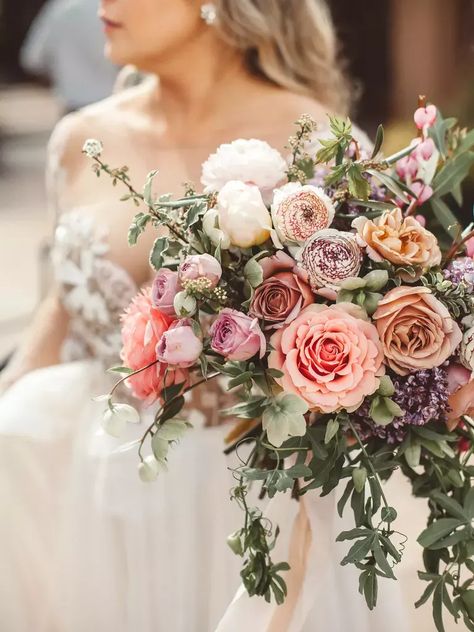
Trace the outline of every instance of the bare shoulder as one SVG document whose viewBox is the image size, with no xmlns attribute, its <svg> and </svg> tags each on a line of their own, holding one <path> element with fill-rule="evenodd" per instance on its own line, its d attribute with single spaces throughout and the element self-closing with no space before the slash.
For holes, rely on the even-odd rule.
<svg viewBox="0 0 474 632">
<path fill-rule="evenodd" d="M 121 130 L 125 124 L 129 125 L 133 124 L 133 113 L 140 111 L 142 102 L 146 99 L 150 88 L 140 85 L 125 90 L 99 102 L 67 115 L 56 125 L 49 142 L 49 155 L 72 175 L 83 169 L 89 163 L 82 153 L 82 149 L 85 141 L 91 137 L 101 141 L 106 147 L 110 144 L 116 144 L 117 130 Z"/>
</svg>

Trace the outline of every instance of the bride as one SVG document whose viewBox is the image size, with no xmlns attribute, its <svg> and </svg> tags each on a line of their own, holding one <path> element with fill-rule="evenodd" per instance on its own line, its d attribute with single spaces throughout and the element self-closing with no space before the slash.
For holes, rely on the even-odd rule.
<svg viewBox="0 0 474 632">
<path fill-rule="evenodd" d="M 107 36 L 106 54 L 115 64 L 133 64 L 151 77 L 139 85 L 63 119 L 52 136 L 49 154 L 50 197 L 56 220 L 53 260 L 56 282 L 53 290 L 41 307 L 14 358 L 1 378 L 0 419 L 1 476 L 0 481 L 0 626 L 3 632 L 185 632 L 291 630 L 373 632 L 404 629 L 397 598 L 382 599 L 376 614 L 370 614 L 357 591 L 357 579 L 339 567 L 340 552 L 333 549 L 335 509 L 333 497 L 315 501 L 321 530 L 313 536 L 319 547 L 317 568 L 300 567 L 304 579 L 289 577 L 299 588 L 291 594 L 293 606 L 281 610 L 239 597 L 226 612 L 238 585 L 239 560 L 226 548 L 226 536 L 240 524 L 240 517 L 228 496 L 227 463 L 221 453 L 226 429 L 216 423 L 217 393 L 207 390 L 190 403 L 190 418 L 196 428 L 173 454 L 168 473 L 148 487 L 138 480 L 136 450 L 119 449 L 122 444 L 101 432 L 102 404 L 92 398 L 110 389 L 104 368 L 116 364 L 120 346 L 119 316 L 139 287 L 151 279 L 147 259 L 154 235 L 148 232 L 133 250 L 126 246 L 126 233 L 136 207 L 118 200 L 121 193 L 93 175 L 81 149 L 86 137 L 99 138 L 105 146 L 103 159 L 114 168 L 126 163 L 136 187 L 158 166 L 157 193 L 181 192 L 184 181 L 200 182 L 200 165 L 219 144 L 241 137 L 262 139 L 283 152 L 294 121 L 305 111 L 322 123 L 327 111 L 345 113 L 350 95 L 337 61 L 335 36 L 326 5 L 320 0 L 223 0 L 202 6 L 197 0 L 102 0 L 100 14 Z M 303 596 L 307 603 L 305 620 L 289 622 Z M 141 436 L 142 427 L 130 425 L 124 444 Z M 293 533 L 289 517 L 286 531 Z"/>
</svg>

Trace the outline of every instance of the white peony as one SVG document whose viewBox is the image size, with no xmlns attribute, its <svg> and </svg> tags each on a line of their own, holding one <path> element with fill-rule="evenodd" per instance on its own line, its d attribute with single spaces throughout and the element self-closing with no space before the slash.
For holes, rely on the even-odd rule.
<svg viewBox="0 0 474 632">
<path fill-rule="evenodd" d="M 287 166 L 285 161 L 278 151 L 273 148 L 266 142 L 255 139 L 239 139 L 232 142 L 220 145 L 216 152 L 205 161 L 202 167 L 201 183 L 205 187 L 204 191 L 208 193 L 221 190 L 227 182 L 237 180 L 250 184 L 254 184 L 262 191 L 270 192 L 280 182 L 285 179 Z"/>
<path fill-rule="evenodd" d="M 256 185 L 249 185 L 239 181 L 229 181 L 221 190 L 217 198 L 217 208 L 219 228 L 228 239 L 230 244 L 242 248 L 247 248 L 264 243 L 271 236 L 272 226 L 270 214 L 265 205 L 259 190 Z"/>
</svg>

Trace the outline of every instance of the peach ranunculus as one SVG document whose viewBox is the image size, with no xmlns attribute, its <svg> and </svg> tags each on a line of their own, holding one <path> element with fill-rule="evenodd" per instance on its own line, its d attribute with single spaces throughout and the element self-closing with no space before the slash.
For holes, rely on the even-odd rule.
<svg viewBox="0 0 474 632">
<path fill-rule="evenodd" d="M 393 264 L 401 266 L 409 265 L 425 269 L 441 264 L 441 252 L 436 237 L 431 232 L 427 230 L 412 216 L 404 218 L 401 209 L 397 208 L 371 220 L 362 216 L 354 220 L 352 224 L 357 231 L 359 239 L 365 244 L 369 257 L 376 261 L 386 260 Z"/>
<path fill-rule="evenodd" d="M 342 409 L 355 410 L 361 405 L 365 397 L 374 393 L 379 386 L 379 378 L 384 372 L 382 347 L 375 326 L 364 319 L 362 309 L 346 302 L 330 306 L 314 304 L 307 307 L 286 327 L 277 331 L 271 338 L 271 344 L 274 348 L 269 357 L 269 367 L 282 371 L 284 375 L 276 380 L 286 392 L 295 393 L 307 402 L 311 410 L 329 413 Z"/>
<path fill-rule="evenodd" d="M 461 341 L 462 333 L 458 325 L 451 317 L 446 307 L 432 294 L 430 289 L 426 287 L 400 286 L 389 291 L 379 303 L 373 318 L 376 324 L 383 346 L 386 362 L 391 369 L 400 375 L 406 375 L 414 371 L 433 368 L 439 366 L 449 358 Z"/>
<path fill-rule="evenodd" d="M 140 369 L 157 360 L 157 354 L 156 347 L 163 333 L 169 329 L 173 319 L 154 307 L 152 301 L 152 287 L 147 287 L 134 298 L 122 317 L 122 345 L 121 358 L 126 366 L 134 371 Z M 167 365 L 157 362 L 158 363 L 130 378 L 126 382 L 131 388 L 133 396 L 151 403 L 158 398 L 164 386 L 164 376 Z M 185 373 L 180 371 L 167 370 L 166 386 L 185 380 Z"/>
</svg>

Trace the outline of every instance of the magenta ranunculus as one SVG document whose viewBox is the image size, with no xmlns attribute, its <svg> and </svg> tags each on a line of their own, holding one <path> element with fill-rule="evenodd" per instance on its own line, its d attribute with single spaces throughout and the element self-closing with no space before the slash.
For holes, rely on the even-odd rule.
<svg viewBox="0 0 474 632">
<path fill-rule="evenodd" d="M 156 350 L 157 358 L 162 362 L 178 368 L 187 368 L 195 364 L 201 355 L 203 348 L 202 340 L 195 334 L 192 328 L 188 323 L 190 319 L 183 319 L 172 324 L 170 328 L 162 335 L 157 345 Z"/>
<path fill-rule="evenodd" d="M 207 279 L 210 283 L 212 288 L 216 287 L 222 275 L 222 268 L 218 260 L 214 257 L 208 254 L 199 254 L 197 255 L 189 255 L 179 267 L 179 278 L 181 283 L 190 280 L 195 280 L 203 278 Z"/>
<path fill-rule="evenodd" d="M 314 302 L 314 297 L 310 287 L 304 278 L 306 274 L 298 269 L 296 262 L 288 255 L 279 250 L 275 255 L 261 259 L 259 262 L 263 270 L 264 279 L 262 284 L 256 288 L 249 311 L 250 315 L 265 321 L 265 327 L 276 329 L 292 321 L 302 309 Z"/>
<path fill-rule="evenodd" d="M 180 289 L 178 273 L 167 268 L 161 268 L 155 277 L 152 287 L 152 300 L 153 306 L 160 310 L 163 313 L 169 316 L 175 316 L 175 311 L 173 305 L 174 298 Z"/>
<path fill-rule="evenodd" d="M 211 346 L 213 350 L 224 357 L 228 360 L 243 361 L 249 359 L 258 353 L 262 358 L 266 350 L 266 342 L 265 337 L 259 326 L 257 318 L 252 318 L 236 310 L 225 308 L 221 312 L 210 328 Z"/>
</svg>

